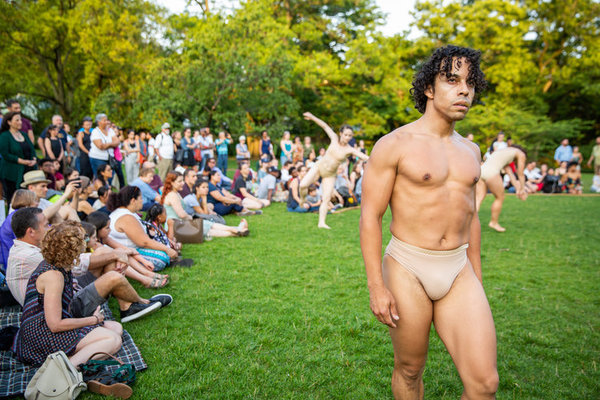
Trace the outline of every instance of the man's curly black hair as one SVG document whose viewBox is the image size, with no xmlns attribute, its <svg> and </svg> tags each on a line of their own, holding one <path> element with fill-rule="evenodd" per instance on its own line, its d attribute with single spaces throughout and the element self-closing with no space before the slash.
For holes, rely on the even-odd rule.
<svg viewBox="0 0 600 400">
<path fill-rule="evenodd" d="M 415 103 L 415 107 L 419 112 L 424 113 L 426 108 L 427 98 L 425 91 L 429 86 L 433 87 L 436 77 L 440 74 L 445 74 L 448 79 L 451 75 L 454 67 L 460 68 L 463 58 L 469 63 L 469 70 L 467 82 L 474 86 L 476 96 L 486 89 L 487 83 L 483 73 L 480 68 L 480 51 L 468 48 L 449 45 L 437 49 L 427 61 L 422 66 L 414 78 L 410 92 L 414 99 Z"/>
</svg>

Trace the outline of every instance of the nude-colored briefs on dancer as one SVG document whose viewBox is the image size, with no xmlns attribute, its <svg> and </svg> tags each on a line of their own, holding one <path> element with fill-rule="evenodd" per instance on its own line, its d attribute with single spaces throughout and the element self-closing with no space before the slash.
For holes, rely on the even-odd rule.
<svg viewBox="0 0 600 400">
<path fill-rule="evenodd" d="M 492 177 L 500 174 L 500 171 L 514 159 L 518 150 L 513 147 L 509 147 L 493 152 L 486 160 L 481 167 L 481 179 L 485 181 Z"/>
<path fill-rule="evenodd" d="M 317 162 L 317 167 L 321 178 L 334 177 L 337 175 L 337 170 L 340 163 L 330 159 L 325 157 Z"/>
<path fill-rule="evenodd" d="M 392 237 L 386 249 L 385 254 L 389 255 L 403 267 L 415 276 L 420 283 L 431 300 L 439 300 L 447 294 L 456 278 L 467 262 L 467 257 L 466 250 L 469 244 L 465 244 L 453 250 L 442 251 L 438 251 L 423 249 L 406 243 L 393 236 Z"/>
</svg>

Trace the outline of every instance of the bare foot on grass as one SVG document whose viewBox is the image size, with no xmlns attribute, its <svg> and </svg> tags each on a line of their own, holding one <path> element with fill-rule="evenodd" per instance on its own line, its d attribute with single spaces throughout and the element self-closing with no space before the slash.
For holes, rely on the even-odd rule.
<svg viewBox="0 0 600 400">
<path fill-rule="evenodd" d="M 497 223 L 494 223 L 490 222 L 489 225 L 489 227 L 499 232 L 505 232 L 506 230 L 505 228 L 501 226 Z"/>
</svg>

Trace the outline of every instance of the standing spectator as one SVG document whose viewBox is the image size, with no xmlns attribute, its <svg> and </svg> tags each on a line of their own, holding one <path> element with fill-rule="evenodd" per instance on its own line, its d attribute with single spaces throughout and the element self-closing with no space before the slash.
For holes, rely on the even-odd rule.
<svg viewBox="0 0 600 400">
<path fill-rule="evenodd" d="M 148 156 L 147 161 L 153 163 L 157 162 L 156 161 L 155 147 L 155 142 L 156 140 L 154 136 L 153 137 L 151 132 L 148 132 L 146 138 L 147 138 L 148 146 Z M 142 163 L 142 168 L 144 168 L 144 166 Z"/>
<path fill-rule="evenodd" d="M 138 177 L 140 165 L 138 161 L 140 152 L 139 142 L 135 138 L 135 132 L 132 130 L 128 130 L 127 135 L 127 139 L 124 141 L 123 148 L 125 155 L 125 166 L 127 181 L 128 184 L 134 180 Z"/>
<path fill-rule="evenodd" d="M 114 148 L 119 145 L 119 140 L 114 130 L 109 127 L 109 122 L 106 114 L 100 113 L 96 115 L 96 120 L 97 126 L 93 130 L 90 136 L 91 144 L 89 153 L 90 164 L 93 172 L 96 173 L 102 164 L 109 164 L 109 159 L 114 157 Z"/>
<path fill-rule="evenodd" d="M 58 137 L 62 142 L 63 146 L 66 150 L 67 144 L 67 134 L 63 128 L 63 121 L 62 116 L 57 114 L 53 116 L 50 123 L 58 128 Z M 45 128 L 40 135 L 37 142 L 39 147 L 42 151 L 42 153 L 46 158 L 45 147 L 45 139 L 47 135 L 47 128 Z"/>
<path fill-rule="evenodd" d="M 213 148 L 214 150 L 214 143 L 211 135 L 210 134 L 210 127 L 206 127 L 201 129 L 200 134 L 201 132 L 201 136 L 199 139 L 200 146 L 202 159 L 202 164 L 200 169 L 203 170 L 209 158 L 214 158 Z"/>
<path fill-rule="evenodd" d="M 600 175 L 600 137 L 599 135 L 596 139 L 596 145 L 593 146 L 591 154 L 589 159 L 587 163 L 588 167 L 591 166 L 592 161 L 594 161 L 594 174 L 596 175 Z"/>
<path fill-rule="evenodd" d="M 293 157 L 292 152 L 292 148 L 293 144 L 290 138 L 290 131 L 284 131 L 282 138 L 280 142 L 280 149 L 281 153 L 280 158 L 280 164 L 283 166 L 287 161 L 291 161 Z"/>
<path fill-rule="evenodd" d="M 491 154 L 495 151 L 497 151 L 505 148 L 509 146 L 507 142 L 505 142 L 505 135 L 503 131 L 500 131 L 495 139 L 492 143 L 490 151 L 490 155 Z"/>
<path fill-rule="evenodd" d="M 293 163 L 295 164 L 299 161 L 303 161 L 304 159 L 304 148 L 301 142 L 301 141 L 300 137 L 296 136 L 294 140 L 293 151 Z"/>
<path fill-rule="evenodd" d="M 139 165 L 142 166 L 145 161 L 149 158 L 149 151 L 146 132 L 145 131 L 141 131 L 138 137 L 138 145 L 140 149 L 140 152 L 138 160 Z"/>
<path fill-rule="evenodd" d="M 0 155 L 2 156 L 0 162 L 0 177 L 4 182 L 4 194 L 6 199 L 10 200 L 12 196 L 23 180 L 23 175 L 27 172 L 36 168 L 36 160 L 34 147 L 27 134 L 21 131 L 22 122 L 20 113 L 10 112 L 4 116 L 0 129 Z"/>
<path fill-rule="evenodd" d="M 577 168 L 578 172 L 580 170 L 580 166 L 583 160 L 583 156 L 579 149 L 579 146 L 574 146 L 573 148 L 573 152 L 572 157 L 570 161 L 570 163 L 575 163 L 577 164 Z"/>
<path fill-rule="evenodd" d="M 14 99 L 9 99 L 11 100 L 6 101 L 6 107 L 7 105 L 8 112 L 12 112 L 20 114 L 22 123 L 21 131 L 27 134 L 29 138 L 31 143 L 34 143 L 34 135 L 31 122 L 23 116 L 21 106 L 18 100 Z"/>
<path fill-rule="evenodd" d="M 228 152 L 228 145 L 232 142 L 230 134 L 223 131 L 218 133 L 218 138 L 215 142 L 217 153 L 217 165 L 225 176 L 227 172 Z"/>
<path fill-rule="evenodd" d="M 79 164 L 79 170 L 81 175 L 86 176 L 91 179 L 93 179 L 94 173 L 90 163 L 89 152 L 91 148 L 91 136 L 92 118 L 88 116 L 83 118 L 82 127 L 78 132 L 76 138 L 78 147 L 80 151 Z"/>
<path fill-rule="evenodd" d="M 260 159 L 268 162 L 274 158 L 273 146 L 267 131 L 262 131 L 260 145 Z"/>
<path fill-rule="evenodd" d="M 568 138 L 567 140 L 566 138 L 561 141 L 561 145 L 557 148 L 555 152 L 554 159 L 556 161 L 557 165 L 560 165 L 562 161 L 569 162 L 572 158 L 573 154 L 573 150 L 569 143 Z"/>
<path fill-rule="evenodd" d="M 304 160 L 306 160 L 311 152 L 312 151 L 314 151 L 314 147 L 311 141 L 311 137 L 307 136 L 305 136 L 304 139 L 304 144 L 303 148 Z"/>
<path fill-rule="evenodd" d="M 246 136 L 242 134 L 239 138 L 239 142 L 236 146 L 236 159 L 238 163 L 241 161 L 249 161 L 250 159 L 250 153 L 248 147 L 246 143 Z"/>
<path fill-rule="evenodd" d="M 171 171 L 173 167 L 174 150 L 174 142 L 170 134 L 170 123 L 164 123 L 161 128 L 161 132 L 156 136 L 154 146 L 156 155 L 158 159 L 158 165 L 157 163 L 159 177 L 164 181 L 167 173 Z"/>
<path fill-rule="evenodd" d="M 64 149 L 61 141 L 58 136 L 58 127 L 54 125 L 47 126 L 47 134 L 44 140 L 45 152 L 47 158 L 49 159 L 58 161 L 62 164 L 63 159 L 65 155 L 65 149 Z"/>
<path fill-rule="evenodd" d="M 180 147 L 183 152 L 183 160 L 182 164 L 185 168 L 194 167 L 197 169 L 197 164 L 194 158 L 194 150 L 197 146 L 191 136 L 191 128 L 185 128 L 183 132 L 183 136 L 180 143 Z"/>
</svg>

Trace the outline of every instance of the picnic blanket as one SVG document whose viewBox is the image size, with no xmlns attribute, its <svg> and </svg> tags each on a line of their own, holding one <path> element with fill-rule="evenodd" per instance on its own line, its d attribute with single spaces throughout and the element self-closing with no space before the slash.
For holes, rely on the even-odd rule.
<svg viewBox="0 0 600 400">
<path fill-rule="evenodd" d="M 0 397 L 9 397 L 23 394 L 29 382 L 32 378 L 38 369 L 24 364 L 17 360 L 11 351 L 0 351 Z M 147 365 L 133 340 L 127 331 L 123 329 L 123 343 L 121 349 L 115 356 L 125 363 L 133 364 L 136 370 L 139 371 L 146 369 Z M 21 308 L 20 306 L 0 308 L 0 329 L 10 326 L 20 326 Z M 105 314 L 105 318 L 109 320 L 115 319 L 106 302 L 103 306 Z M 108 368 L 118 368 L 115 366 Z"/>
</svg>

